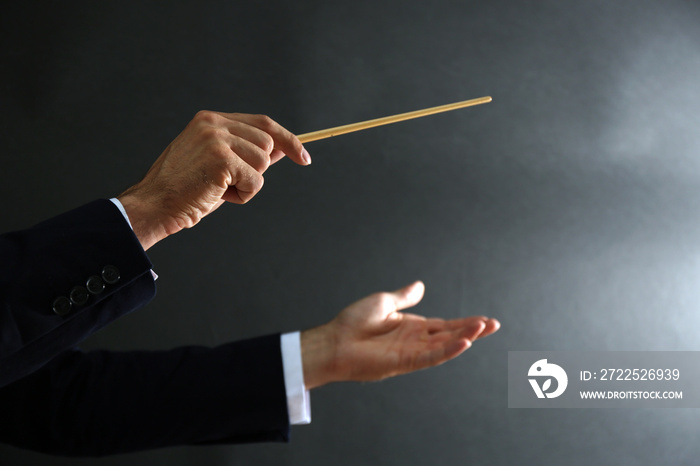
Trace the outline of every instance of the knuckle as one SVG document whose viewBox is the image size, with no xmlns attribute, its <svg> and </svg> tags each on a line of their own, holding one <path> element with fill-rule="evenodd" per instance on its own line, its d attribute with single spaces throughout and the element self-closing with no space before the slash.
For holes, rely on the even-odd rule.
<svg viewBox="0 0 700 466">
<path fill-rule="evenodd" d="M 236 185 L 241 200 L 243 204 L 247 203 L 261 190 L 264 183 L 264 179 L 262 175 L 256 174 L 251 174 L 246 177 L 245 183 L 240 183 Z"/>
<path fill-rule="evenodd" d="M 218 143 L 220 144 L 212 144 L 210 151 L 212 155 L 218 158 L 227 160 L 231 158 L 231 151 L 229 147 L 224 144 Z"/>
<path fill-rule="evenodd" d="M 265 132 L 262 139 L 261 144 L 261 148 L 268 154 L 270 154 L 274 148 L 275 143 L 273 137 L 269 134 Z"/>
<path fill-rule="evenodd" d="M 273 119 L 266 115 L 254 115 L 255 120 L 254 126 L 266 133 L 270 135 L 278 133 L 279 125 Z"/>
<path fill-rule="evenodd" d="M 259 173 L 266 171 L 270 164 L 270 159 L 269 154 L 258 148 L 256 148 L 255 153 L 250 157 L 246 157 L 246 162 L 254 169 Z"/>
<path fill-rule="evenodd" d="M 240 159 L 255 170 L 261 173 L 267 170 L 271 162 L 270 157 L 270 153 L 263 149 L 258 145 L 254 144 L 249 141 L 238 138 L 233 147 L 229 148 L 229 152 Z"/>
<path fill-rule="evenodd" d="M 194 115 L 193 121 L 212 124 L 216 121 L 217 113 L 207 110 L 201 110 Z"/>
<path fill-rule="evenodd" d="M 207 126 L 201 129 L 201 136 L 207 140 L 218 141 L 224 141 L 227 133 L 226 130 L 220 127 L 216 126 Z"/>
<path fill-rule="evenodd" d="M 266 132 L 268 132 L 274 128 L 276 124 L 272 118 L 267 115 L 260 114 L 255 116 L 257 124 L 259 125 L 259 128 Z"/>
<path fill-rule="evenodd" d="M 264 156 L 259 159 L 258 167 L 256 167 L 258 171 L 264 172 L 265 171 L 269 168 L 271 162 L 270 158 L 266 152 Z"/>
</svg>

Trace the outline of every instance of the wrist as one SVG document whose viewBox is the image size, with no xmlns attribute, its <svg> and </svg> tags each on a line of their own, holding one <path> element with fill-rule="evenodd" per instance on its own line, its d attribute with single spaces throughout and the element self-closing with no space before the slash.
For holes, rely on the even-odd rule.
<svg viewBox="0 0 700 466">
<path fill-rule="evenodd" d="M 336 352 L 336 342 L 329 324 L 302 331 L 300 336 L 304 382 L 308 390 L 333 382 L 341 380 L 337 377 L 335 360 Z"/>
<path fill-rule="evenodd" d="M 143 247 L 144 251 L 147 250 L 156 243 L 168 236 L 166 228 L 162 227 L 157 210 L 152 204 L 144 200 L 142 196 L 139 196 L 137 187 L 132 187 L 117 197 L 127 214 L 130 223 L 134 233 Z"/>
</svg>

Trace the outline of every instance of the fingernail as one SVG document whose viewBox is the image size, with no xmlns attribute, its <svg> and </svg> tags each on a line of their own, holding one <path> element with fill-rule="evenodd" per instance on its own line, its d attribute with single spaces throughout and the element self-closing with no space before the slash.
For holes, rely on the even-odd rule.
<svg viewBox="0 0 700 466">
<path fill-rule="evenodd" d="M 311 160 L 310 155 L 306 149 L 304 148 L 303 147 L 302 154 L 302 158 L 303 160 L 306 164 L 307 165 L 311 164 Z"/>
</svg>

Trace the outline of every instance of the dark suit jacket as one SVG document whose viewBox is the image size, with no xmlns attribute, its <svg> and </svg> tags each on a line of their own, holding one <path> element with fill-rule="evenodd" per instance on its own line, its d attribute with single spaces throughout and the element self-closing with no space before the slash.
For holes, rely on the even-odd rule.
<svg viewBox="0 0 700 466">
<path fill-rule="evenodd" d="M 82 352 L 73 346 L 113 320 L 147 303 L 156 293 L 149 260 L 119 210 L 108 200 L 99 200 L 28 229 L 0 236 L 0 441 L 43 452 L 70 455 L 101 455 L 183 444 L 219 443 L 288 440 L 289 431 L 279 334 L 228 344 L 217 348 L 185 347 L 163 352 Z"/>
</svg>

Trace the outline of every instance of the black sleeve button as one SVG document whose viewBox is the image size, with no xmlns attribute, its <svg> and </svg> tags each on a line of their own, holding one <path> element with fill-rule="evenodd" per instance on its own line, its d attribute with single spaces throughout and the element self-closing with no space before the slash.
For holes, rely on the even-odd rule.
<svg viewBox="0 0 700 466">
<path fill-rule="evenodd" d="M 80 286 L 76 286 L 71 290 L 70 295 L 70 300 L 73 304 L 77 306 L 81 306 L 87 303 L 89 296 L 88 292 L 85 288 Z"/>
<path fill-rule="evenodd" d="M 101 278 L 95 275 L 89 277 L 86 283 L 86 287 L 89 293 L 96 295 L 101 293 L 105 288 L 105 284 Z"/>
<path fill-rule="evenodd" d="M 101 276 L 105 283 L 112 285 L 117 283 L 120 279 L 120 273 L 118 268 L 112 265 L 106 265 L 102 270 Z"/>
<path fill-rule="evenodd" d="M 52 305 L 52 309 L 54 313 L 60 316 L 63 316 L 69 313 L 72 307 L 72 304 L 70 300 L 64 296 L 60 296 L 53 301 Z"/>
</svg>

